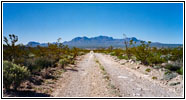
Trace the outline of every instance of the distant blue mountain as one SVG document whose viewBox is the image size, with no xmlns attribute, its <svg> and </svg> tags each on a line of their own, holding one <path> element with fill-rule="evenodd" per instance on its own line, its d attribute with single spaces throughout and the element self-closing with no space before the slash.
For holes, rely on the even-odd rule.
<svg viewBox="0 0 186 100">
<path fill-rule="evenodd" d="M 27 46 L 33 47 L 37 47 L 38 45 L 43 47 L 47 47 L 48 45 L 48 43 L 42 43 L 31 41 L 32 42 L 28 42 Z"/>
<path fill-rule="evenodd" d="M 27 46 L 35 47 L 41 44 L 38 42 L 37 42 L 32 41 L 28 43 Z"/>
<path fill-rule="evenodd" d="M 72 41 L 67 41 L 63 42 L 64 45 L 68 45 L 70 47 L 87 48 L 106 48 L 110 46 L 112 46 L 118 48 L 124 47 L 124 41 L 128 41 L 132 40 L 137 43 L 135 44 L 137 45 L 133 45 L 135 46 L 140 45 L 140 41 L 143 41 L 141 40 L 140 40 L 134 37 L 122 39 L 115 39 L 111 37 L 105 36 L 99 36 L 90 38 L 83 36 L 85 37 L 77 37 L 71 40 Z M 160 47 L 173 47 L 182 46 L 182 44 L 165 44 L 157 42 L 153 42 L 152 41 L 151 46 Z M 30 42 L 26 45 L 29 46 L 36 47 L 37 45 L 44 46 L 48 46 L 48 44 L 47 43 L 43 43 L 41 44 L 37 42 L 32 42 L 34 41 Z M 147 43 L 146 41 L 145 43 Z"/>
</svg>

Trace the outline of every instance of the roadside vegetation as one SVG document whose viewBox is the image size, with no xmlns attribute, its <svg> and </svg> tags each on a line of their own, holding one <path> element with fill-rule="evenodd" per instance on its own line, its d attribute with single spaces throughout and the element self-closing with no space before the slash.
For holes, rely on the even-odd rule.
<svg viewBox="0 0 186 100">
<path fill-rule="evenodd" d="M 26 81 L 33 84 L 37 85 L 41 85 L 44 81 L 44 79 L 56 79 L 57 77 L 56 73 L 61 73 L 60 70 L 64 70 L 65 72 L 65 67 L 69 64 L 75 64 L 75 60 L 77 56 L 83 55 L 88 52 L 90 51 L 77 48 L 76 47 L 70 48 L 67 46 L 60 43 L 61 38 L 59 38 L 55 44 L 48 43 L 48 47 L 43 47 L 39 46 L 35 47 L 27 46 L 20 44 L 15 44 L 18 40 L 18 36 L 14 35 L 15 34 L 10 34 L 9 37 L 4 37 L 3 52 L 3 87 L 5 91 L 15 90 L 16 91 L 20 88 L 22 83 Z"/>
<path fill-rule="evenodd" d="M 146 43 L 147 42 L 143 41 L 140 42 L 141 44 L 137 46 L 133 46 L 137 43 L 132 41 L 134 40 L 130 40 L 130 42 L 128 43 L 125 42 L 125 49 L 117 48 L 113 48 L 111 45 L 110 47 L 105 49 L 103 48 L 95 50 L 93 51 L 95 52 L 108 54 L 112 56 L 115 56 L 119 59 L 123 59 L 140 63 L 141 64 L 148 66 L 150 66 L 153 68 L 160 69 L 158 68 L 163 68 L 167 70 L 166 72 L 175 72 L 181 75 L 183 74 L 183 47 L 169 48 L 163 48 L 152 47 L 150 46 L 151 42 L 150 41 Z M 149 71 L 151 70 L 146 70 Z"/>
</svg>

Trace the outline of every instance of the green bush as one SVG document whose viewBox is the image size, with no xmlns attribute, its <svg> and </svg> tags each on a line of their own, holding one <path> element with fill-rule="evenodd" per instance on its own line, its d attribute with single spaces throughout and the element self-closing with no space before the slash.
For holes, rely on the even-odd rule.
<svg viewBox="0 0 186 100">
<path fill-rule="evenodd" d="M 111 56 L 115 56 L 115 52 L 111 52 L 110 54 Z"/>
<path fill-rule="evenodd" d="M 151 53 L 151 57 L 150 55 L 147 59 L 148 64 L 152 65 L 155 64 L 159 64 L 165 62 L 165 61 L 162 57 L 161 59 L 161 54 L 157 53 Z"/>
<path fill-rule="evenodd" d="M 144 71 L 149 72 L 152 70 L 149 68 L 148 68 Z"/>
<path fill-rule="evenodd" d="M 180 69 L 180 66 L 169 64 L 168 63 L 165 67 L 165 69 L 167 69 L 171 71 L 176 71 Z"/>
<path fill-rule="evenodd" d="M 128 60 L 128 57 L 126 56 L 121 56 L 123 55 L 119 56 L 116 56 L 120 59 L 123 59 Z"/>
<path fill-rule="evenodd" d="M 29 77 L 30 73 L 27 69 L 27 68 L 23 66 L 23 67 L 20 66 L 7 61 L 3 61 L 3 84 L 6 90 L 9 90 L 11 86 L 15 89 L 17 89 L 17 87 L 19 87 L 21 83 Z"/>
<path fill-rule="evenodd" d="M 153 80 L 157 79 L 157 77 L 153 76 L 152 78 Z"/>
<path fill-rule="evenodd" d="M 26 59 L 24 63 L 24 67 L 25 65 L 28 69 L 29 70 L 31 71 L 29 72 L 37 72 L 44 68 L 47 68 L 54 65 L 55 61 L 54 63 L 54 60 L 41 57 L 40 58 Z"/>
<path fill-rule="evenodd" d="M 164 74 L 165 75 L 172 73 L 170 70 L 166 70 Z"/>
<path fill-rule="evenodd" d="M 54 64 L 54 60 L 45 58 L 43 57 L 39 57 L 41 58 L 36 58 L 34 62 L 36 66 L 43 68 L 41 69 L 46 68 L 53 65 Z"/>
<path fill-rule="evenodd" d="M 64 59 L 60 59 L 59 62 L 60 66 L 63 68 L 65 68 L 63 67 L 69 63 L 69 62 L 67 58 L 62 58 Z"/>
<path fill-rule="evenodd" d="M 141 41 L 141 45 L 140 45 L 136 47 L 131 48 L 132 51 L 136 58 L 136 60 L 143 62 L 141 63 L 147 65 L 149 64 L 148 59 L 151 55 L 151 51 L 150 53 L 151 50 L 149 46 L 151 44 L 145 44 L 144 41 Z"/>
<path fill-rule="evenodd" d="M 183 67 L 182 67 L 176 71 L 178 74 L 183 75 Z"/>
<path fill-rule="evenodd" d="M 67 59 L 71 60 L 75 58 L 74 57 L 70 55 L 69 56 L 68 54 Z"/>
<path fill-rule="evenodd" d="M 86 53 L 82 52 L 79 52 L 78 55 L 84 55 Z"/>
<path fill-rule="evenodd" d="M 182 61 L 183 57 L 183 47 L 176 47 L 178 48 L 173 48 L 170 53 L 171 53 L 172 57 L 171 55 L 170 60 L 175 61 L 179 59 L 181 59 Z"/>
<path fill-rule="evenodd" d="M 124 51 L 121 49 L 114 49 L 116 50 L 112 50 L 114 51 L 109 54 L 112 56 L 119 56 L 123 55 Z"/>
</svg>

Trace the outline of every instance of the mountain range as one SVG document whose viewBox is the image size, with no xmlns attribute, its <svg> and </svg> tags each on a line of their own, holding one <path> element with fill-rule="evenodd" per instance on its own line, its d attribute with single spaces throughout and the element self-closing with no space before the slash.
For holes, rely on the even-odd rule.
<svg viewBox="0 0 186 100">
<path fill-rule="evenodd" d="M 72 41 L 67 41 L 63 42 L 64 45 L 68 45 L 70 47 L 87 48 L 106 48 L 110 46 L 112 46 L 116 48 L 123 48 L 124 46 L 124 41 L 128 41 L 128 43 L 131 39 L 132 40 L 137 43 L 136 44 L 135 46 L 140 45 L 140 41 L 144 41 L 142 40 L 140 40 L 134 37 L 122 39 L 115 39 L 111 37 L 105 36 L 100 36 L 88 38 L 89 37 L 83 36 L 85 37 L 77 37 L 71 40 Z M 156 42 L 152 42 L 150 46 L 161 47 L 175 47 L 182 46 L 182 44 L 167 44 Z M 30 46 L 35 47 L 39 45 L 40 46 L 44 46 L 44 47 L 48 46 L 48 43 L 41 43 L 32 41 L 28 43 L 27 46 Z M 144 42 L 147 43 L 147 41 Z"/>
</svg>

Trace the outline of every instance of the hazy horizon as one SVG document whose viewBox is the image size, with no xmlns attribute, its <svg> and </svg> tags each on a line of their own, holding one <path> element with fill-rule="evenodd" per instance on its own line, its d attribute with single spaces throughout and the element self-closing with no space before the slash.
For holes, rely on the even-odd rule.
<svg viewBox="0 0 186 100">
<path fill-rule="evenodd" d="M 118 39 L 122 39 L 124 33 L 129 37 L 135 37 L 140 40 L 156 42 L 171 44 L 183 44 L 183 3 L 3 3 L 3 35 L 8 37 L 8 34 L 13 34 L 18 35 L 19 39 L 18 43 L 26 44 L 31 41 L 34 41 L 42 43 L 52 42 L 56 42 L 58 38 L 62 38 L 62 42 L 71 40 L 76 37 L 81 37 L 85 36 L 87 37 L 106 36 L 112 37 Z"/>
</svg>

